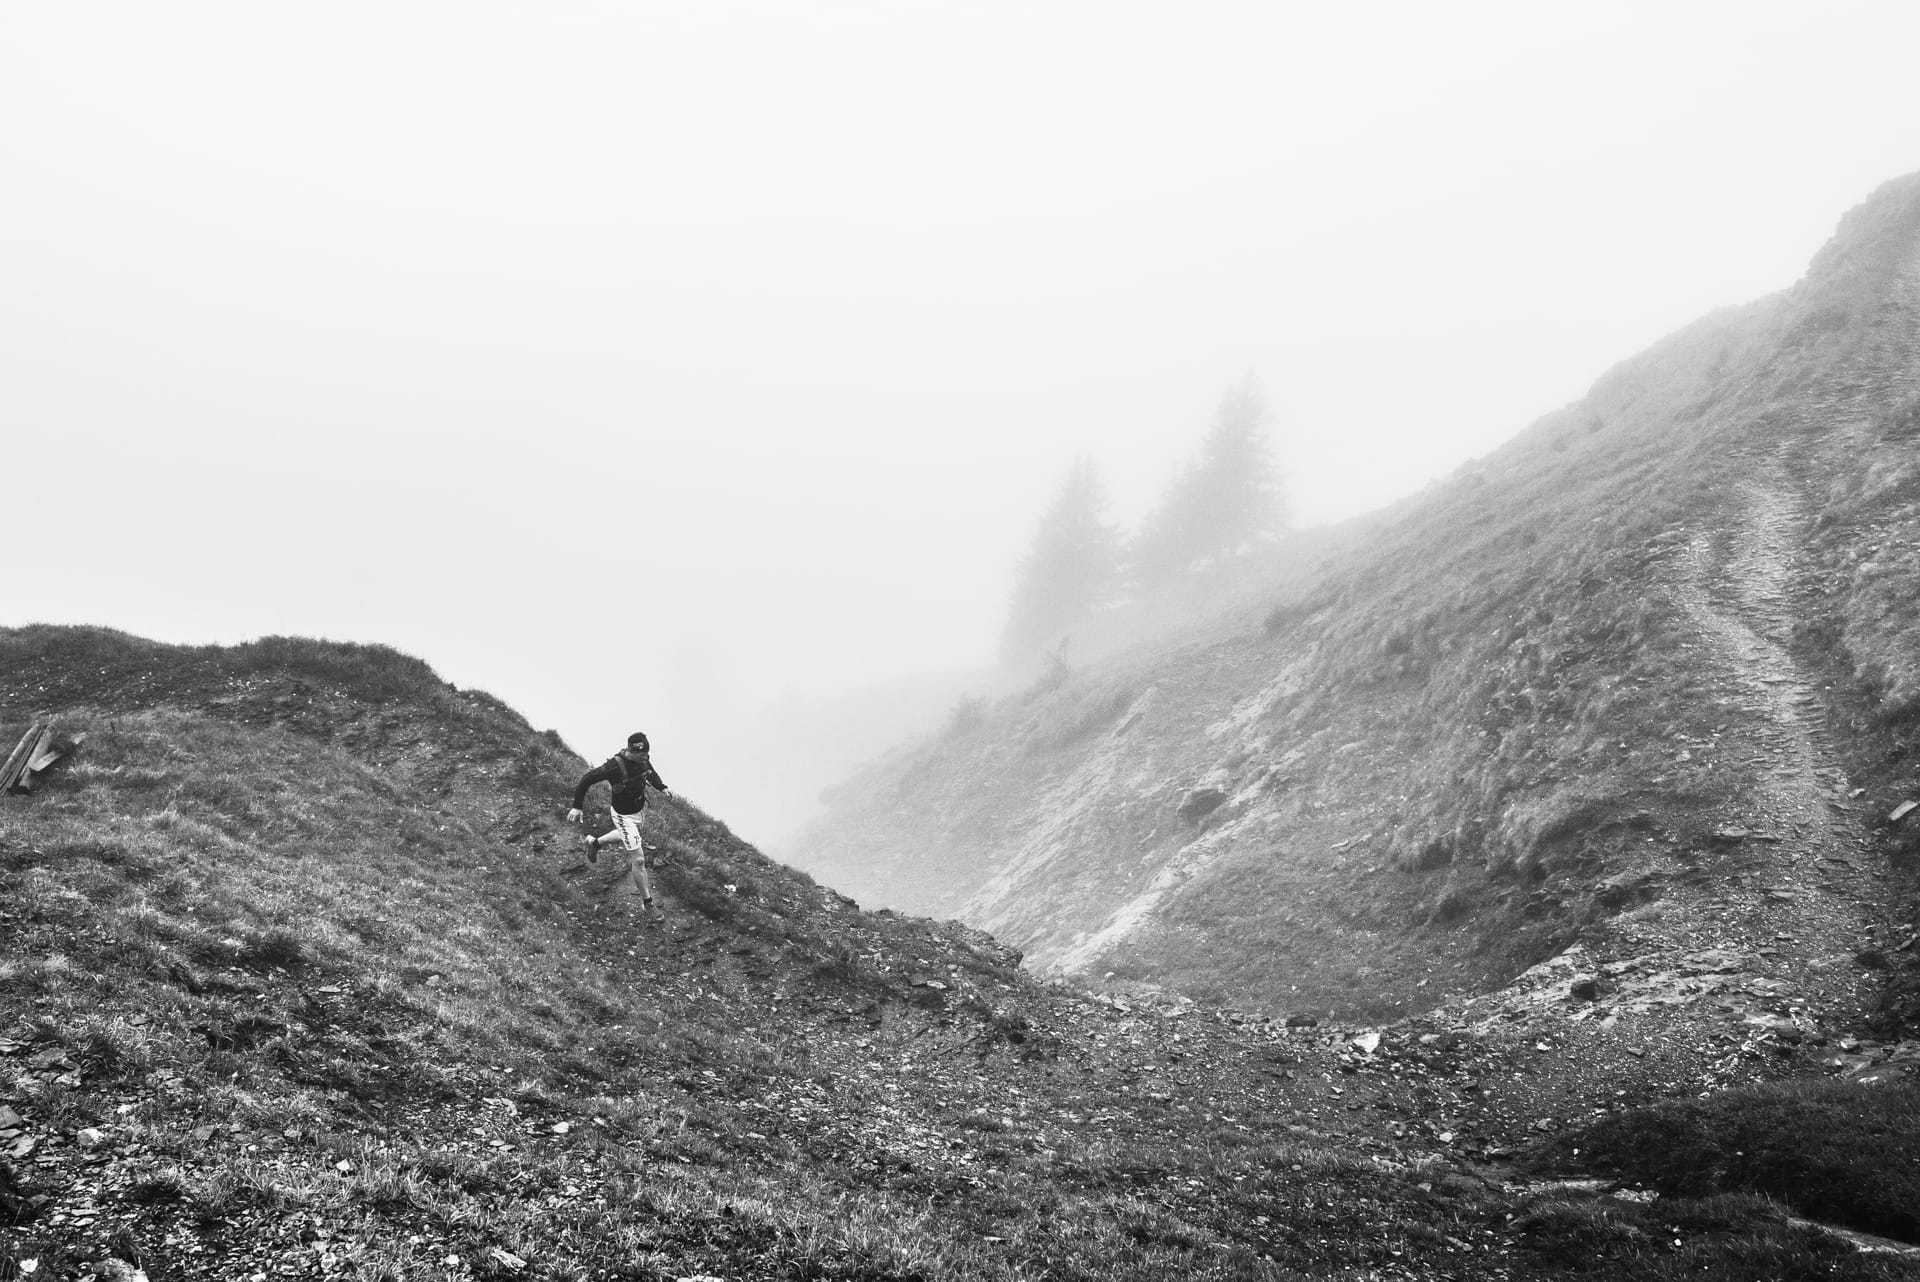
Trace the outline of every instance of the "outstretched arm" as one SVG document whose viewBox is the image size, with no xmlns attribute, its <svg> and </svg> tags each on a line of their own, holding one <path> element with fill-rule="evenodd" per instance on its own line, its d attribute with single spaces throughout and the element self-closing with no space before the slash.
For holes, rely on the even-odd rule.
<svg viewBox="0 0 1920 1282">
<path fill-rule="evenodd" d="M 605 766 L 586 772 L 577 783 L 573 796 L 569 819 L 576 822 L 575 814 L 584 810 L 588 791 L 596 783 L 606 781 L 609 777 Z"/>
</svg>

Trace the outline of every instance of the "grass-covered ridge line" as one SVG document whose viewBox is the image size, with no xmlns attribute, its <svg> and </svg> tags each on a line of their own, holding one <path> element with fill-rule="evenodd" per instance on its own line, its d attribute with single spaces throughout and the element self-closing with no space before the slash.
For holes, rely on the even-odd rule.
<svg viewBox="0 0 1920 1282">
<path fill-rule="evenodd" d="M 231 677 L 266 674 L 279 679 L 327 683 L 366 703 L 423 697 L 448 687 L 424 661 L 386 646 L 281 636 L 273 636 L 232 646 L 164 644 L 106 628 L 34 625 L 0 631 L 0 656 L 13 668 L 42 663 L 47 673 L 91 682 L 103 696 L 125 697 L 121 683 L 134 676 L 161 684 L 149 688 L 181 690 L 216 673 Z"/>
</svg>

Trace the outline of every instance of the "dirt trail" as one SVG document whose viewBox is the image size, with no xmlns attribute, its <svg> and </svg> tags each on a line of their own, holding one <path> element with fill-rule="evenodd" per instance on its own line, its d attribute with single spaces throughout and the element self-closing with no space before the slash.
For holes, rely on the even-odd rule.
<svg viewBox="0 0 1920 1282">
<path fill-rule="evenodd" d="M 1823 692 L 1790 653 L 1798 564 L 1809 517 L 1785 460 L 1762 457 L 1734 495 L 1734 517 L 1699 534 L 1681 557 L 1670 589 L 1703 645 L 1697 657 L 1717 684 L 1726 730 L 1713 744 L 1687 747 L 1738 759 L 1750 788 L 1728 800 L 1714 840 L 1652 871 L 1669 889 L 1661 900 L 1614 920 L 1612 936 L 1591 949 L 1580 943 L 1524 973 L 1505 988 L 1446 1007 L 1445 1017 L 1479 1028 L 1542 1029 L 1557 1022 L 1592 1024 L 1645 1040 L 1665 1028 L 1699 1055 L 1697 1086 L 1716 1087 L 1742 1078 L 1762 1042 L 1823 1045 L 1843 1052 L 1878 995 L 1875 975 L 1854 960 L 1858 951 L 1886 938 L 1884 860 L 1871 846 L 1866 819 L 1826 733 Z M 1568 995 L 1581 976 L 1600 976 L 1600 1001 L 1569 1004 Z"/>
<path fill-rule="evenodd" d="M 1744 742 L 1724 742 L 1721 751 L 1748 752 L 1753 788 L 1742 813 L 1723 829 L 1738 852 L 1722 869 L 1728 874 L 1717 926 L 1729 945 L 1775 951 L 1826 1021 L 1849 1021 L 1871 995 L 1871 986 L 1851 963 L 1852 952 L 1868 944 L 1880 919 L 1883 894 L 1862 811 L 1826 734 L 1822 691 L 1788 649 L 1794 621 L 1795 568 L 1809 519 L 1783 459 L 1762 459 L 1735 495 L 1739 513 L 1731 527 L 1697 537 L 1688 551 L 1677 593 L 1725 680 L 1723 705 L 1748 715 L 1734 721 L 1753 728 Z"/>
<path fill-rule="evenodd" d="M 1828 700 L 1817 680 L 1797 664 L 1789 648 L 1796 619 L 1807 612 L 1796 598 L 1815 509 L 1797 475 L 1795 444 L 1752 445 L 1751 470 L 1732 495 L 1734 519 L 1692 541 L 1676 591 L 1727 683 L 1724 702 L 1760 728 L 1744 746 L 1752 755 L 1750 811 L 1733 822 L 1768 840 L 1745 842 L 1747 904 L 1728 903 L 1748 936 L 1793 935 L 1808 949 L 1858 950 L 1891 928 L 1885 860 L 1870 840 L 1868 806 L 1857 798 L 1826 730 Z M 1920 365 L 1911 356 L 1920 333 L 1920 241 L 1907 248 L 1888 278 L 1877 323 L 1865 328 L 1851 356 L 1801 406 L 1810 423 L 1865 423 L 1920 395 Z M 1810 988 L 1863 1001 L 1873 985 L 1858 981 L 1856 969 L 1809 956 Z"/>
</svg>

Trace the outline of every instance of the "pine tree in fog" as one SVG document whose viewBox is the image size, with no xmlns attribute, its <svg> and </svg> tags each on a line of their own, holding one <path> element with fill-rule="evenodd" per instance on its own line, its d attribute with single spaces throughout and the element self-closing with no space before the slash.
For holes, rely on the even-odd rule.
<svg viewBox="0 0 1920 1282">
<path fill-rule="evenodd" d="M 1035 656 L 1113 598 L 1120 581 L 1120 558 L 1117 534 L 1104 518 L 1105 494 L 1091 459 L 1076 460 L 1040 523 L 1032 547 L 1017 569 L 1009 618 L 1001 643 L 1002 660 L 1015 663 Z"/>
<path fill-rule="evenodd" d="M 1250 377 L 1224 395 L 1219 411 L 1196 459 L 1185 466 L 1169 486 L 1159 506 L 1147 518 L 1132 547 L 1132 568 L 1137 581 L 1149 588 L 1165 584 L 1203 560 L 1231 555 L 1286 527 L 1287 516 L 1277 470 L 1267 449 L 1266 430 L 1272 418 Z"/>
</svg>

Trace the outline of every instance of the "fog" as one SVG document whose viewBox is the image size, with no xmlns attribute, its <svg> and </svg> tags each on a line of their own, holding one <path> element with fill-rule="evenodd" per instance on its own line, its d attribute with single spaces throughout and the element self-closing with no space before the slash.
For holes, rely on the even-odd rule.
<svg viewBox="0 0 1920 1282">
<path fill-rule="evenodd" d="M 0 583 L 0 623 L 94 623 L 181 643 L 297 634 L 390 644 L 503 698 L 595 760 L 644 727 L 666 779 L 750 838 L 775 844 L 817 791 L 896 720 L 982 680 L 1004 620 L 1012 569 L 1073 458 L 1095 459 L 1121 526 L 1136 522 L 1202 435 L 1225 388 L 1251 374 L 1276 414 L 1272 443 L 1301 523 L 1336 521 L 1415 491 L 1581 393 L 1605 367 L 1710 309 L 1789 286 L 1844 212 L 1882 181 L 1920 167 L 1920 11 L 1908 5 L 873 4 L 11 4 L 0 19 L 0 488 L 17 548 Z"/>
</svg>

